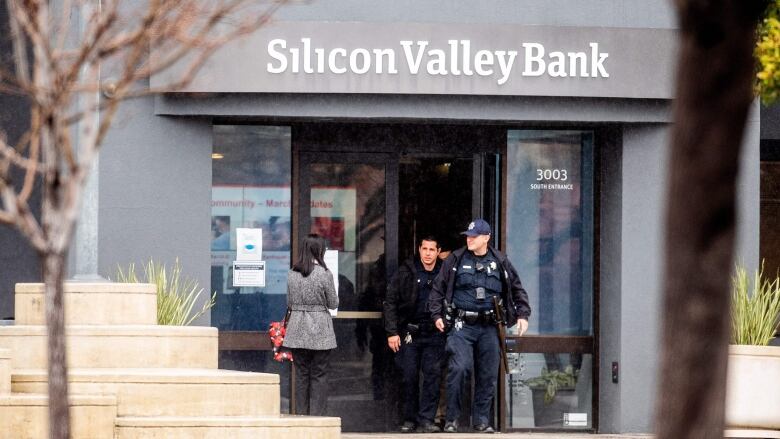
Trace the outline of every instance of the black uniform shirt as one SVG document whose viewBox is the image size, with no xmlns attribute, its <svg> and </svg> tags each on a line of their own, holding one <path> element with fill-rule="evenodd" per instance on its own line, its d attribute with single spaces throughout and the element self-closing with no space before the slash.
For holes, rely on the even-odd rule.
<svg viewBox="0 0 780 439">
<path fill-rule="evenodd" d="M 454 304 L 457 308 L 470 311 L 485 311 L 493 309 L 492 295 L 500 295 L 502 288 L 500 267 L 495 257 L 489 252 L 483 256 L 476 256 L 471 251 L 466 251 L 457 268 L 456 280 L 453 297 Z M 478 299 L 476 291 L 478 287 L 485 288 L 485 299 Z"/>
<path fill-rule="evenodd" d="M 441 261 L 437 259 L 432 271 L 426 271 L 418 257 L 415 262 L 417 289 L 417 298 L 415 306 L 415 314 L 412 322 L 423 322 L 427 323 L 431 321 L 431 316 L 427 306 L 429 297 L 432 287 L 433 281 L 439 272 L 441 265 Z"/>
</svg>

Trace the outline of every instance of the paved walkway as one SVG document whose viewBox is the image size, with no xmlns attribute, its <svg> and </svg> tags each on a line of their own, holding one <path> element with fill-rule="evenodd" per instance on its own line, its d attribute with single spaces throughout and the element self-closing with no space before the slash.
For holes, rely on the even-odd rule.
<svg viewBox="0 0 780 439">
<path fill-rule="evenodd" d="M 446 434 L 442 433 L 436 434 L 411 434 L 369 433 L 342 433 L 341 439 L 356 439 L 360 438 L 377 439 L 403 439 L 407 438 L 412 439 L 428 438 L 449 439 L 477 439 L 490 438 L 513 439 L 551 439 L 555 438 L 560 439 L 651 439 L 653 435 L 633 434 L 621 434 L 619 435 L 611 434 L 562 433 L 507 433 L 485 434 L 468 433 Z"/>
<path fill-rule="evenodd" d="M 508 439 L 620 439 L 652 439 L 654 435 L 648 434 L 597 434 L 560 432 L 554 433 L 510 433 L 480 434 L 468 432 L 468 433 L 446 434 L 442 433 L 436 434 L 412 434 L 390 433 L 342 433 L 341 439 L 357 439 L 361 438 L 374 439 L 436 438 L 441 439 L 481 439 L 485 438 Z M 729 438 L 747 438 L 754 439 L 759 438 L 763 439 L 780 438 L 780 431 L 774 430 L 726 430 L 724 437 Z"/>
</svg>

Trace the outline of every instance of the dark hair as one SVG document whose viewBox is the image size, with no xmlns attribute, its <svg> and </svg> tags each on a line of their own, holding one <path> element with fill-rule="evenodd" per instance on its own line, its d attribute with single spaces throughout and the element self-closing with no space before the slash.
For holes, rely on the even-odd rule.
<svg viewBox="0 0 780 439">
<path fill-rule="evenodd" d="M 328 270 L 324 260 L 324 255 L 326 247 L 325 239 L 316 234 L 310 234 L 304 239 L 299 256 L 292 269 L 306 277 L 314 270 L 315 263 L 321 266 L 326 270 Z"/>
<path fill-rule="evenodd" d="M 435 242 L 436 244 L 436 248 L 440 249 L 442 247 L 441 246 L 438 240 L 435 236 L 431 235 L 423 235 L 423 237 L 418 240 L 418 247 L 422 245 L 423 241 L 428 241 Z"/>
</svg>

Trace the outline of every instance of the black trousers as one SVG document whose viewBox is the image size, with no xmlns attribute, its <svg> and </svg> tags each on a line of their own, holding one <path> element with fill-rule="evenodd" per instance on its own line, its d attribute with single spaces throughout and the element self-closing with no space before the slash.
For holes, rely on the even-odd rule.
<svg viewBox="0 0 780 439">
<path fill-rule="evenodd" d="M 326 416 L 328 390 L 327 371 L 329 367 L 329 359 L 331 350 L 292 349 L 295 369 L 295 393 L 296 391 L 295 413 L 301 415 Z"/>
<path fill-rule="evenodd" d="M 436 332 L 427 334 L 421 333 L 415 336 L 411 344 L 402 343 L 397 359 L 403 373 L 404 421 L 411 422 L 421 425 L 433 422 L 439 402 L 443 360 L 445 356 L 445 345 L 446 339 L 443 333 Z M 422 388 L 420 392 L 420 372 L 422 372 Z"/>
</svg>

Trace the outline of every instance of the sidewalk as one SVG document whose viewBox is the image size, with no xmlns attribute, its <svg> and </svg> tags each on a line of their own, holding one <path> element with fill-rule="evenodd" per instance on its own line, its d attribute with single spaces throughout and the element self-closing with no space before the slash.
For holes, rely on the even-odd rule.
<svg viewBox="0 0 780 439">
<path fill-rule="evenodd" d="M 506 433 L 486 434 L 468 433 L 446 434 L 442 433 L 432 434 L 412 434 L 390 433 L 342 433 L 341 439 L 357 439 L 361 438 L 378 439 L 400 439 L 404 438 L 415 439 L 428 438 L 453 439 L 501 438 L 506 439 L 551 439 L 555 438 L 560 439 L 649 439 L 654 436 L 646 434 L 601 434 L 571 433 L 559 432 L 557 433 Z"/>
</svg>

